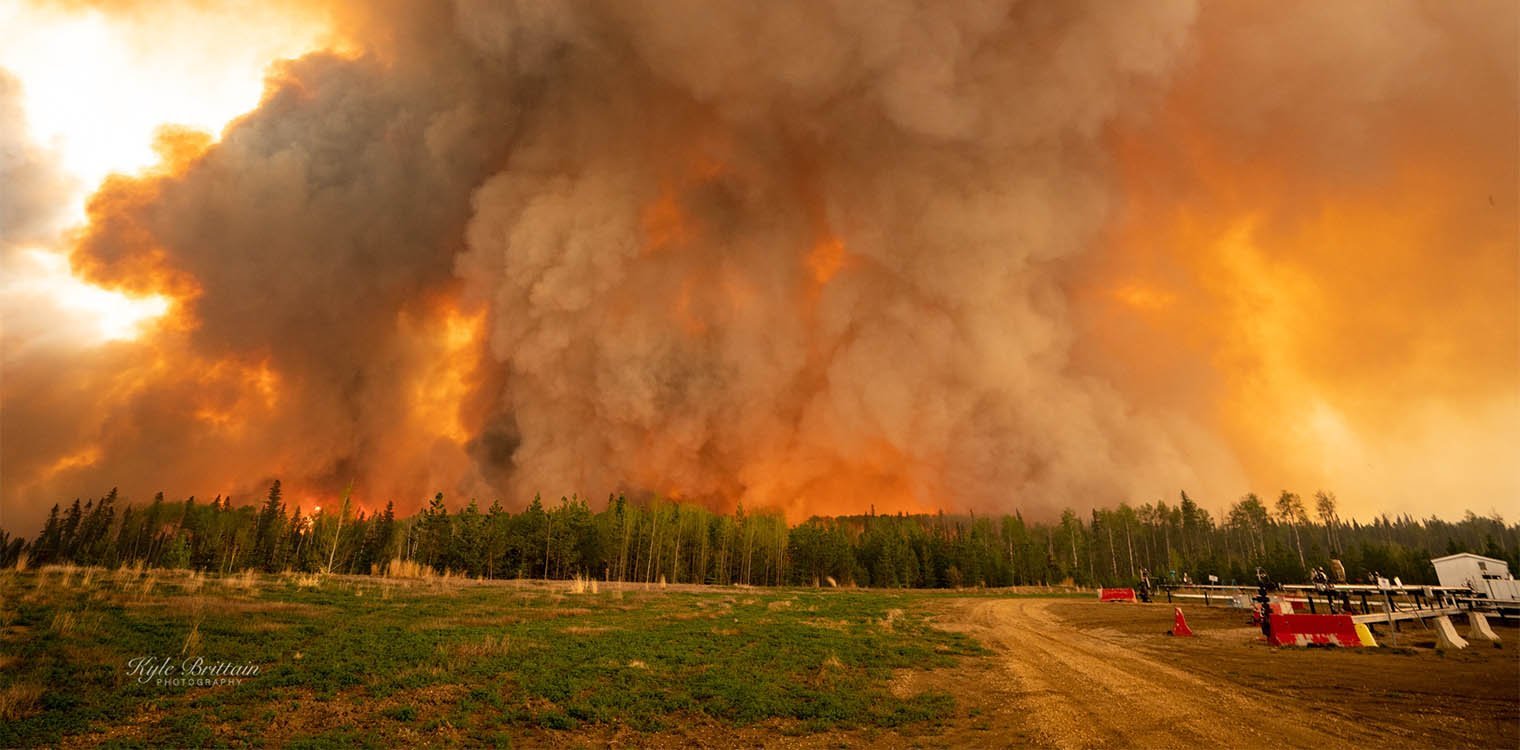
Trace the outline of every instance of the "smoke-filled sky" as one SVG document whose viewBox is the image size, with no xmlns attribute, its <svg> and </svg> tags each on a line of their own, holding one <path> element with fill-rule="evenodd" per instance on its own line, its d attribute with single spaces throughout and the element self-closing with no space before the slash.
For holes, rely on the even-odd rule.
<svg viewBox="0 0 1520 750">
<path fill-rule="evenodd" d="M 1507 0 L 1452 2 L 739 2 L 404 1 L 265 2 L 10 0 L 0 7 L 0 399 L 0 526 L 30 534 L 51 504 L 120 487 L 128 497 L 257 496 L 274 476 L 308 509 L 352 482 L 360 505 L 411 508 L 436 491 L 519 506 L 534 494 L 658 493 L 715 506 L 777 507 L 789 515 L 935 509 L 1032 513 L 1173 498 L 1182 489 L 1217 510 L 1245 493 L 1335 491 L 1344 515 L 1520 512 L 1520 9 Z"/>
</svg>

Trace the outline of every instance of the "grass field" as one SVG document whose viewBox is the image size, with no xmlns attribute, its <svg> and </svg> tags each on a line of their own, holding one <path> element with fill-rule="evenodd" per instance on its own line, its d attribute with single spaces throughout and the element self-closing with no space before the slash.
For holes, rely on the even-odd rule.
<svg viewBox="0 0 1520 750">
<path fill-rule="evenodd" d="M 924 604 L 933 594 L 904 592 L 623 586 L 461 581 L 246 575 L 220 578 L 165 571 L 61 569 L 0 573 L 0 746 L 55 744 L 175 745 L 235 744 L 248 740 L 297 746 L 429 744 L 558 744 L 577 737 L 642 736 L 706 726 L 716 733 L 745 727 L 783 736 L 830 730 L 924 732 L 957 709 L 954 696 L 931 688 L 905 695 L 888 687 L 895 671 L 940 669 L 984 650 L 970 637 L 929 627 Z M 176 665 L 225 662 L 259 668 L 235 684 L 203 684 L 215 677 L 159 675 L 129 666 L 140 656 Z"/>
<path fill-rule="evenodd" d="M 1512 621 L 1494 621 L 1503 646 L 1439 652 L 1430 629 L 1416 623 L 1378 636 L 1390 649 L 1270 648 L 1240 610 L 1182 604 L 1198 637 L 1171 638 L 1172 606 L 1098 604 L 1092 596 L 1008 591 L 905 591 L 715 587 L 262 575 L 206 577 L 183 572 L 54 568 L 0 572 L 0 746 L 282 746 L 752 747 L 1223 746 L 1513 747 L 1520 738 L 1520 630 Z M 194 675 L 155 672 L 166 663 L 182 669 L 198 660 L 258 670 L 256 674 Z"/>
</svg>

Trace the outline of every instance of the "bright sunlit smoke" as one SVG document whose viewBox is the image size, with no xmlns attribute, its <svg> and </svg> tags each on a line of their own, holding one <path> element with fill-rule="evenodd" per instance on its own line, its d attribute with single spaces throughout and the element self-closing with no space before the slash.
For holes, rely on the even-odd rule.
<svg viewBox="0 0 1520 750">
<path fill-rule="evenodd" d="M 45 147 L 74 187 L 59 211 L 63 224 L 83 224 L 86 200 L 111 173 L 137 173 L 161 161 L 154 147 L 157 131 L 167 124 L 203 131 L 215 138 L 229 121 L 259 105 L 266 68 L 276 60 L 298 56 L 320 46 L 328 33 L 318 16 L 278 5 L 236 2 L 213 5 L 157 3 L 146 6 L 150 14 L 134 8 L 104 10 L 19 3 L 0 3 L 0 69 L 21 81 L 21 101 L 31 141 Z M 55 308 L 48 316 L 57 323 L 42 334 L 51 343 L 93 344 L 135 338 L 149 321 L 169 311 L 171 300 L 159 295 L 134 296 L 96 287 L 72 275 L 62 235 L 45 247 L 37 247 L 9 260 L 4 287 L 8 299 L 28 298 L 31 311 L 7 310 L 10 354 L 36 341 L 17 342 L 27 332 L 24 317 L 36 317 L 37 309 Z"/>
<path fill-rule="evenodd" d="M 257 106 L 262 93 L 264 71 L 272 61 L 297 56 L 318 46 L 325 32 L 306 18 L 293 17 L 244 2 L 213 6 L 166 6 L 154 12 L 151 23 L 139 16 L 117 17 L 95 10 L 65 10 L 21 4 L 0 6 L 0 66 L 22 81 L 25 108 L 35 141 L 57 149 L 62 167 L 90 192 L 111 172 L 136 172 L 157 162 L 153 133 L 164 124 L 177 124 L 217 134 L 230 119 Z M 72 207 L 75 219 L 83 219 L 83 192 Z"/>
<path fill-rule="evenodd" d="M 67 259 L 55 252 L 33 249 L 22 252 L 18 260 L 8 271 L 6 280 L 0 286 L 7 298 L 23 297 L 54 304 L 64 314 L 53 322 L 71 321 L 81 333 L 94 336 L 100 341 L 128 340 L 136 337 L 148 322 L 163 315 L 170 308 L 170 300 L 162 295 L 132 296 L 91 285 L 71 275 Z"/>
</svg>

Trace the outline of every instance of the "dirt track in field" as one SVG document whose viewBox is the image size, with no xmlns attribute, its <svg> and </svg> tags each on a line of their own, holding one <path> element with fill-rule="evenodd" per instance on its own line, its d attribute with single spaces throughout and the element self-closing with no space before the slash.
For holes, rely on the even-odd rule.
<svg viewBox="0 0 1520 750">
<path fill-rule="evenodd" d="M 818 748 L 959 748 L 1014 747 L 1157 749 L 1347 747 L 1412 748 L 1520 748 L 1520 629 L 1513 620 L 1492 622 L 1504 641 L 1503 648 L 1477 646 L 1449 655 L 1435 651 L 1432 631 L 1415 623 L 1396 634 L 1378 630 L 1382 649 L 1270 648 L 1241 610 L 1182 604 L 1195 638 L 1170 638 L 1173 608 L 1166 604 L 1109 604 L 1069 599 L 975 597 L 925 602 L 935 626 L 972 635 L 992 652 L 948 669 L 897 671 L 890 689 L 902 698 L 927 690 L 951 693 L 957 701 L 956 714 L 935 725 L 891 730 L 835 730 L 814 734 L 779 731 L 776 725 L 689 727 L 669 735 L 597 739 L 608 746 Z"/>
<path fill-rule="evenodd" d="M 1520 733 L 1520 661 L 1516 657 L 1516 627 L 1500 627 L 1506 649 L 1476 647 L 1446 656 L 1426 647 L 1433 638 L 1421 628 L 1405 629 L 1394 649 L 1277 649 L 1266 646 L 1239 610 L 1183 606 L 1197 638 L 1173 638 L 1164 634 L 1172 622 L 1172 608 L 1165 605 L 1118 605 L 1034 599 L 981 599 L 960 601 L 937 619 L 939 626 L 966 631 L 994 650 L 995 668 L 957 679 L 964 687 L 942 686 L 965 698 L 981 695 L 980 732 L 967 733 L 961 721 L 940 738 L 950 744 L 1025 744 L 1062 748 L 1321 747 L 1374 744 L 1380 747 L 1515 747 Z"/>
<path fill-rule="evenodd" d="M 1013 683 L 1003 686 L 1019 698 L 1011 708 L 1022 714 L 1035 743 L 1062 748 L 1110 747 L 1181 748 L 1254 746 L 1324 747 L 1362 736 L 1360 728 L 1338 720 L 1327 725 L 1324 717 L 1242 694 L 1237 686 L 1179 668 L 1133 647 L 1117 630 L 1077 630 L 1051 612 L 1052 602 L 1035 600 L 991 600 L 970 604 L 965 619 L 998 654 L 996 658 Z"/>
</svg>

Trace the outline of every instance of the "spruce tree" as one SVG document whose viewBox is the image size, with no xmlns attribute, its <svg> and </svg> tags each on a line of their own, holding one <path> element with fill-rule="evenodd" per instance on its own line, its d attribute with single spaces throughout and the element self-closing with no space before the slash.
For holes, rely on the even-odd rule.
<svg viewBox="0 0 1520 750">
<path fill-rule="evenodd" d="M 284 514 L 280 480 L 276 479 L 272 483 L 265 502 L 257 517 L 257 522 L 254 539 L 254 562 L 268 572 L 274 572 L 279 562 L 278 554 L 283 534 Z"/>
</svg>

